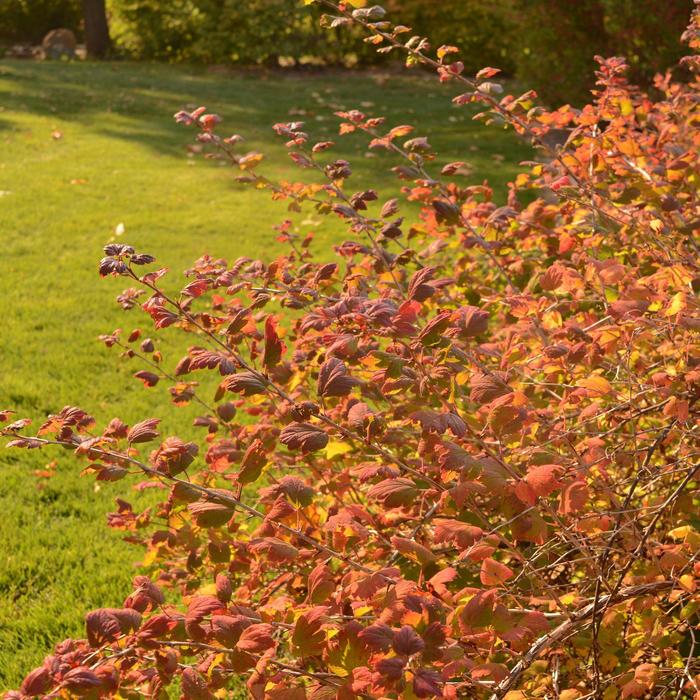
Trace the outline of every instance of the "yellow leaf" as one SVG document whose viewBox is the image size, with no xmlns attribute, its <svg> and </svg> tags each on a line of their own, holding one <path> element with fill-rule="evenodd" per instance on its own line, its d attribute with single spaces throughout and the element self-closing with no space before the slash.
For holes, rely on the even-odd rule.
<svg viewBox="0 0 700 700">
<path fill-rule="evenodd" d="M 554 311 L 543 314 L 543 326 L 548 330 L 557 329 L 563 327 L 563 319 L 561 315 L 558 311 Z"/>
<path fill-rule="evenodd" d="M 595 374 L 594 376 L 586 377 L 577 382 L 577 386 L 586 389 L 595 395 L 599 395 L 601 396 L 612 392 L 612 387 L 606 379 Z"/>
<path fill-rule="evenodd" d="M 631 100 L 627 98 L 620 99 L 620 107 L 622 115 L 626 117 L 631 115 L 634 111 L 633 104 Z"/>
<path fill-rule="evenodd" d="M 675 528 L 668 532 L 667 535 L 670 538 L 676 540 L 685 540 L 688 536 L 693 530 L 692 526 L 687 525 L 683 525 Z"/>
<path fill-rule="evenodd" d="M 697 587 L 694 577 L 690 574 L 684 574 L 679 579 L 679 583 L 682 588 L 688 592 L 694 593 Z"/>
<path fill-rule="evenodd" d="M 562 690 L 559 694 L 559 700 L 577 700 L 581 697 L 581 693 L 579 690 L 570 688 Z"/>
<path fill-rule="evenodd" d="M 149 566 L 155 562 L 159 553 L 157 549 L 153 548 L 147 550 L 145 555 L 142 560 L 144 566 Z"/>
<path fill-rule="evenodd" d="M 663 314 L 668 317 L 676 315 L 687 308 L 687 303 L 686 296 L 684 292 L 679 292 L 674 295 L 669 306 Z"/>
<path fill-rule="evenodd" d="M 326 450 L 326 458 L 331 459 L 336 456 L 345 454 L 353 450 L 352 446 L 347 443 L 338 441 L 332 441 L 327 444 Z"/>
<path fill-rule="evenodd" d="M 700 549 L 700 533 L 694 528 L 690 527 L 687 532 L 685 536 L 684 541 L 689 544 L 696 549 Z"/>
<path fill-rule="evenodd" d="M 242 170 L 247 170 L 253 168 L 257 165 L 262 161 L 264 157 L 262 153 L 256 152 L 251 152 L 241 157 L 238 162 L 239 168 Z"/>
</svg>

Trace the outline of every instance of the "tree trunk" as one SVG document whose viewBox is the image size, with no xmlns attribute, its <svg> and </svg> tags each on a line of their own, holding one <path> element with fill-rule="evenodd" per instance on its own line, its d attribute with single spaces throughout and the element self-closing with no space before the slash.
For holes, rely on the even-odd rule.
<svg viewBox="0 0 700 700">
<path fill-rule="evenodd" d="M 110 46 L 110 39 L 105 4 L 105 0 L 83 0 L 83 4 L 85 35 L 87 53 L 89 57 L 96 58 L 104 58 L 108 53 Z"/>
</svg>

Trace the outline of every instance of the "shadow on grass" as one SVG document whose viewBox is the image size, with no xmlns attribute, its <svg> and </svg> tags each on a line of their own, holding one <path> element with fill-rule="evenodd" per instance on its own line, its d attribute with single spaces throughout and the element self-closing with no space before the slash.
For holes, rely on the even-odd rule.
<svg viewBox="0 0 700 700">
<path fill-rule="evenodd" d="M 224 125 L 245 136 L 251 148 L 270 142 L 270 128 L 275 121 L 303 120 L 314 139 L 336 138 L 339 119 L 333 113 L 338 110 L 358 108 L 373 116 L 386 116 L 388 126 L 407 122 L 416 125 L 416 134 L 428 134 L 435 149 L 450 159 L 471 161 L 480 179 L 488 178 L 500 193 L 513 174 L 515 163 L 532 155 L 529 147 L 513 135 L 472 121 L 475 110 L 450 104 L 459 87 L 442 85 L 426 74 L 393 75 L 388 81 L 385 73 L 330 72 L 311 75 L 254 72 L 209 73 L 203 68 L 179 67 L 157 64 L 72 62 L 68 63 L 40 63 L 0 60 L 0 106 L 9 112 L 24 112 L 43 117 L 51 116 L 87 127 L 110 138 L 127 140 L 147 147 L 160 155 L 181 156 L 191 135 L 173 123 L 172 113 L 204 104 L 224 117 Z M 357 158 L 366 154 L 366 138 L 362 135 L 340 139 L 333 152 L 335 156 L 355 160 L 356 171 L 368 171 L 370 164 Z M 13 129 L 12 116 L 0 118 L 0 129 Z"/>
</svg>

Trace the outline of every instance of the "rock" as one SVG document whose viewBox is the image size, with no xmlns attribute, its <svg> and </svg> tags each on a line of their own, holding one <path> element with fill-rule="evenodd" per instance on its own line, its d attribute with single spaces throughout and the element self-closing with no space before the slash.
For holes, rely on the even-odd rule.
<svg viewBox="0 0 700 700">
<path fill-rule="evenodd" d="M 9 58 L 28 59 L 36 59 L 42 52 L 39 48 L 24 44 L 16 44 L 7 50 L 5 55 Z"/>
<path fill-rule="evenodd" d="M 56 29 L 49 32 L 44 38 L 42 44 L 43 49 L 47 58 L 52 59 L 59 59 L 65 56 L 71 58 L 75 57 L 77 43 L 75 35 L 71 30 L 65 29 Z"/>
</svg>

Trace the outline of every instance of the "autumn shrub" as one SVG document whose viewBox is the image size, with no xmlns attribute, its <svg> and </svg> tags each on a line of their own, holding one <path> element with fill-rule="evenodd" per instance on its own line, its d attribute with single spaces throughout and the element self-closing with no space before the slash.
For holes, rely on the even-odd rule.
<svg viewBox="0 0 700 700">
<path fill-rule="evenodd" d="M 142 511 L 120 498 L 108 522 L 146 550 L 146 564 L 122 606 L 88 612 L 85 639 L 65 641 L 7 697 L 162 697 L 175 685 L 185 699 L 224 697 L 239 678 L 255 699 L 396 698 L 700 698 L 697 636 L 700 564 L 698 402 L 700 395 L 698 230 L 700 226 L 698 81 L 680 85 L 659 74 L 656 102 L 629 83 L 622 58 L 600 59 L 592 102 L 580 110 L 537 108 L 532 93 L 504 96 L 494 68 L 467 75 L 453 46 L 429 47 L 386 21 L 381 8 L 334 7 L 335 24 L 359 26 L 376 46 L 430 67 L 454 88 L 456 105 L 481 105 L 480 118 L 510 127 L 542 150 L 511 184 L 506 202 L 495 202 L 488 185 L 465 183 L 462 161 L 435 170 L 430 142 L 413 127 L 354 110 L 338 112 L 340 137 L 354 131 L 395 156 L 402 194 L 394 199 L 353 181 L 352 166 L 298 122 L 273 125 L 293 162 L 308 175 L 297 182 L 275 181 L 262 157 L 203 108 L 175 115 L 216 158 L 231 162 L 239 182 L 287 203 L 291 216 L 276 228 L 283 251 L 269 261 L 202 256 L 178 283 L 146 253 L 117 242 L 106 246 L 99 273 L 121 277 L 127 287 L 117 300 L 131 315 L 144 311 L 155 329 L 108 332 L 101 340 L 140 365 L 135 376 L 148 387 L 166 385 L 174 403 L 193 406 L 202 438 L 187 442 L 165 431 L 154 416 L 130 426 L 115 418 L 100 428 L 82 408 L 66 407 L 30 431 L 28 419 L 3 414 L 10 447 L 71 450 L 97 480 L 129 480 L 162 490 L 161 503 Z M 300 236 L 293 219 L 310 211 L 347 223 L 347 240 L 316 256 L 311 236 Z M 192 345 L 183 357 L 163 358 L 159 333 L 187 334 Z M 683 37 L 695 52 L 700 46 L 700 12 Z M 562 148 L 547 147 L 552 128 L 570 134 Z M 215 379 L 216 391 L 203 391 L 199 376 Z M 695 54 L 683 61 L 687 71 L 700 70 Z"/>
</svg>

